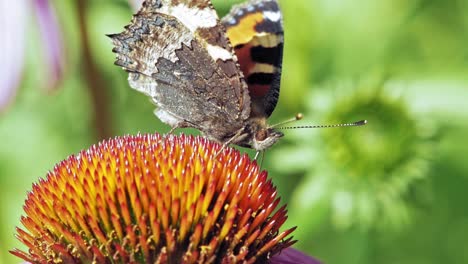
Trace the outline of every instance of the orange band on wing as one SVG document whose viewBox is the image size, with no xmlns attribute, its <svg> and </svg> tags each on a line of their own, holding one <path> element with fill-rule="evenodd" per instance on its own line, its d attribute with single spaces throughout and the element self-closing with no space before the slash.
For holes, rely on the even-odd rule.
<svg viewBox="0 0 468 264">
<path fill-rule="evenodd" d="M 258 34 L 255 28 L 256 25 L 263 21 L 264 17 L 262 13 L 258 12 L 259 13 L 252 13 L 247 15 L 240 20 L 238 24 L 227 29 L 227 34 L 231 42 L 234 47 L 240 44 L 244 44 L 249 42 L 254 36 Z"/>
</svg>

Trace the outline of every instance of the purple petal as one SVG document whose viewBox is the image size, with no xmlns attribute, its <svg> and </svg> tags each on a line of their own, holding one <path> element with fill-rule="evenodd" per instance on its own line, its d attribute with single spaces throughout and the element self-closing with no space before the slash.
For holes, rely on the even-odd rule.
<svg viewBox="0 0 468 264">
<path fill-rule="evenodd" d="M 63 73 L 63 49 L 61 36 L 55 11 L 48 0 L 34 0 L 33 2 L 41 37 L 43 50 L 46 61 L 44 67 L 48 71 L 47 76 L 47 82 L 46 87 L 49 89 L 54 89 L 57 85 Z"/>
<path fill-rule="evenodd" d="M 270 261 L 270 264 L 321 264 L 321 262 L 295 249 L 291 248 L 287 248 L 283 250 L 280 253 L 273 256 Z"/>
<path fill-rule="evenodd" d="M 145 0 L 129 0 L 130 4 L 135 11 L 139 9 L 144 1 Z"/>
<path fill-rule="evenodd" d="M 0 1 L 0 22 L 2 38 L 0 42 L 0 60 L 1 64 L 0 69 L 0 112 L 5 109 L 16 93 L 21 77 L 24 63 L 25 39 L 26 27 L 28 12 L 27 1 Z"/>
</svg>

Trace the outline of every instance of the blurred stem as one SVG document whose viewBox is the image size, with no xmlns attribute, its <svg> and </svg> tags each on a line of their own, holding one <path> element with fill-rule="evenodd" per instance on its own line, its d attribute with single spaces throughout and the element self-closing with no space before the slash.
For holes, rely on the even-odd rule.
<svg viewBox="0 0 468 264">
<path fill-rule="evenodd" d="M 106 86 L 99 71 L 99 70 L 94 61 L 90 50 L 89 37 L 86 20 L 87 8 L 88 0 L 77 0 L 78 5 L 77 7 L 81 39 L 81 44 L 83 57 L 82 72 L 84 72 L 87 85 L 91 99 L 92 108 L 94 115 L 93 121 L 96 135 L 98 140 L 109 138 L 111 135 L 111 120 L 108 98 Z"/>
</svg>

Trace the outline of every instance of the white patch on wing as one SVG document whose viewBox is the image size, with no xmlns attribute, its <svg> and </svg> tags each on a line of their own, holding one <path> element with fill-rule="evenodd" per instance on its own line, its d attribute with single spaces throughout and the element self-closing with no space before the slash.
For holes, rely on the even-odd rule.
<svg viewBox="0 0 468 264">
<path fill-rule="evenodd" d="M 232 19 L 231 17 L 228 21 L 229 24 L 234 25 L 237 23 L 236 19 L 232 17 Z"/>
<path fill-rule="evenodd" d="M 159 108 L 155 110 L 154 113 L 161 121 L 171 126 L 172 127 L 176 127 L 181 123 L 184 121 L 176 117 L 170 113 L 166 111 L 161 108 Z M 155 103 L 157 103 L 156 100 Z"/>
<path fill-rule="evenodd" d="M 219 46 L 212 45 L 208 44 L 207 46 L 207 50 L 210 55 L 215 61 L 219 59 L 223 60 L 224 61 L 231 59 L 232 59 L 232 53 L 227 50 Z"/>
<path fill-rule="evenodd" d="M 158 11 L 175 17 L 185 26 L 192 32 L 194 32 L 199 28 L 208 28 L 216 26 L 218 22 L 218 18 L 217 14 L 215 10 L 209 7 L 203 9 L 195 8 L 190 8 L 184 4 L 180 4 L 176 6 L 165 5 L 161 7 Z"/>
<path fill-rule="evenodd" d="M 277 46 L 282 43 L 283 43 L 283 37 L 281 36 L 273 35 L 269 33 L 261 32 L 263 33 L 257 33 L 257 36 L 250 41 L 251 46 L 261 46 L 267 48 L 272 48 Z"/>
<path fill-rule="evenodd" d="M 266 11 L 264 12 L 263 13 L 264 17 L 273 22 L 277 22 L 280 21 L 281 17 L 281 12 L 279 11 L 274 12 L 270 11 Z"/>
<path fill-rule="evenodd" d="M 264 63 L 256 63 L 254 67 L 249 71 L 249 74 L 258 73 L 275 73 L 276 69 L 273 65 Z"/>
</svg>

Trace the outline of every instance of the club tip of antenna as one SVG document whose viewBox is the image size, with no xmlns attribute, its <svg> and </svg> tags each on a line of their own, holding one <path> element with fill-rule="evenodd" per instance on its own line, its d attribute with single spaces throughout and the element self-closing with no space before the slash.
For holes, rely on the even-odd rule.
<svg viewBox="0 0 468 264">
<path fill-rule="evenodd" d="M 304 119 L 302 118 L 304 117 L 302 113 L 298 113 L 295 115 L 295 119 L 298 120 Z"/>
<path fill-rule="evenodd" d="M 369 122 L 366 120 L 361 120 L 354 123 L 356 124 L 354 125 L 361 126 L 365 125 Z"/>
</svg>

